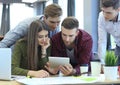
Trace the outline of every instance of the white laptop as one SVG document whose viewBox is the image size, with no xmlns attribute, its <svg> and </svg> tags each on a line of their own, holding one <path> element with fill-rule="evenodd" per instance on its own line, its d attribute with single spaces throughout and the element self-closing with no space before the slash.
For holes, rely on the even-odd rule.
<svg viewBox="0 0 120 85">
<path fill-rule="evenodd" d="M 11 56 L 12 52 L 11 54 L 11 48 L 0 48 L 0 80 L 11 80 Z"/>
<path fill-rule="evenodd" d="M 59 67 L 57 66 L 62 65 L 69 64 L 70 60 L 68 57 L 61 57 L 49 56 L 49 61 L 51 65 L 51 67 Z"/>
</svg>

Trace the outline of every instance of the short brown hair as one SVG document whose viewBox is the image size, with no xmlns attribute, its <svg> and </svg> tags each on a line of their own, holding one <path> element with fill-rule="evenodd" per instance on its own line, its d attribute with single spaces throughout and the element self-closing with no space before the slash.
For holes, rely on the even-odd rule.
<svg viewBox="0 0 120 85">
<path fill-rule="evenodd" d="M 58 17 L 62 15 L 62 8 L 57 4 L 51 4 L 47 6 L 44 10 L 44 14 L 46 18 L 51 17 Z"/>
<path fill-rule="evenodd" d="M 113 9 L 118 9 L 120 4 L 120 0 L 101 0 L 100 5 L 102 7 L 106 7 L 104 8 L 109 7 L 113 7 Z"/>
<path fill-rule="evenodd" d="M 79 27 L 79 23 L 77 19 L 74 17 L 68 17 L 64 19 L 61 25 L 67 29 L 71 29 L 78 28 Z"/>
</svg>

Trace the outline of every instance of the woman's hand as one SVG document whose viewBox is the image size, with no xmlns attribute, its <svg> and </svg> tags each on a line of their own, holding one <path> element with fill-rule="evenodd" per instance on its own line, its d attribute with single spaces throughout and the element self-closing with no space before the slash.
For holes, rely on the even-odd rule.
<svg viewBox="0 0 120 85">
<path fill-rule="evenodd" d="M 49 77 L 49 73 L 47 71 L 43 70 L 39 70 L 37 71 L 29 71 L 27 75 L 33 77 L 40 78 Z"/>
<path fill-rule="evenodd" d="M 49 62 L 47 62 L 45 66 L 45 68 L 50 72 L 48 73 L 54 74 L 54 75 L 58 73 L 59 69 L 59 67 L 53 68 L 51 66 Z"/>
<path fill-rule="evenodd" d="M 47 38 L 46 41 L 43 41 L 45 42 L 41 44 L 42 49 L 45 50 L 50 46 L 50 38 Z"/>
<path fill-rule="evenodd" d="M 42 53 L 41 57 L 43 58 L 46 57 L 47 53 L 46 54 L 46 50 L 50 45 L 50 38 L 46 38 L 48 39 L 43 43 L 41 45 L 41 52 L 42 50 L 41 54 Z"/>
</svg>

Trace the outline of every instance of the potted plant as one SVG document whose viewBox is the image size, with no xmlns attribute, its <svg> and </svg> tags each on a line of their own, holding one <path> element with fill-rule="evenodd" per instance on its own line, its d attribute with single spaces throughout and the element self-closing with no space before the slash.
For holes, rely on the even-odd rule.
<svg viewBox="0 0 120 85">
<path fill-rule="evenodd" d="M 105 57 L 105 62 L 104 71 L 105 79 L 110 80 L 116 80 L 117 78 L 117 72 L 118 68 L 117 64 L 118 58 L 115 54 L 114 51 L 107 51 Z"/>
<path fill-rule="evenodd" d="M 116 57 L 113 51 L 108 51 L 106 52 L 105 61 L 105 66 L 117 66 L 117 62 L 118 58 L 117 55 Z"/>
</svg>

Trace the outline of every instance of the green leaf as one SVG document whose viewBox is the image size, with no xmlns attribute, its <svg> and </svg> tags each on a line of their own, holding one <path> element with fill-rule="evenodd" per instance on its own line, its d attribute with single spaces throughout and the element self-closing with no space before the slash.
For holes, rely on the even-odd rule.
<svg viewBox="0 0 120 85">
<path fill-rule="evenodd" d="M 118 57 L 116 56 L 115 55 L 113 51 L 108 51 L 106 52 L 105 61 L 105 65 L 108 66 L 116 66 L 117 64 Z"/>
</svg>

